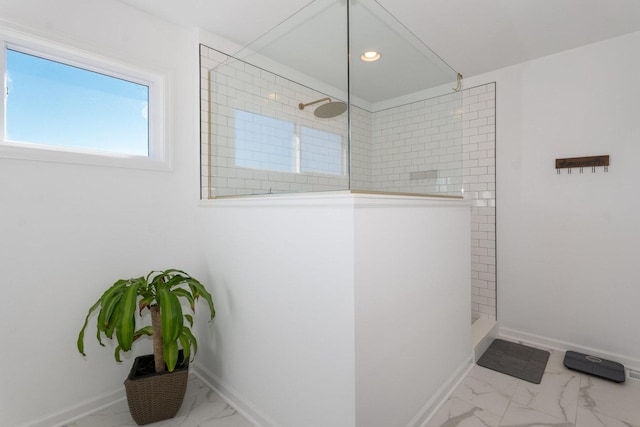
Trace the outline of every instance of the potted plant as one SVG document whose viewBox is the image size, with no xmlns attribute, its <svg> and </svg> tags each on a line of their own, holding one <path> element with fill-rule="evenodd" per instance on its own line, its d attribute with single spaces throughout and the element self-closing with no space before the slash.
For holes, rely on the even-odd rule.
<svg viewBox="0 0 640 427">
<path fill-rule="evenodd" d="M 140 425 L 174 417 L 182 403 L 187 383 L 189 358 L 197 352 L 197 341 L 190 329 L 193 325 L 193 317 L 190 313 L 183 314 L 183 301 L 189 305 L 191 312 L 195 314 L 195 303 L 201 296 L 208 304 L 211 321 L 216 315 L 211 295 L 199 281 L 183 271 L 174 269 L 152 271 L 147 276 L 119 280 L 109 287 L 89 310 L 78 336 L 77 346 L 80 353 L 85 356 L 84 347 L 84 334 L 92 314 L 97 310 L 97 341 L 104 347 L 103 337 L 111 339 L 115 336 L 117 343 L 114 356 L 117 362 L 121 362 L 121 352 L 131 351 L 133 343 L 143 336 L 151 336 L 153 340 L 153 354 L 137 357 L 125 382 L 128 405 L 135 422 Z M 150 311 L 151 325 L 137 327 L 137 318 L 141 317 L 145 309 Z"/>
</svg>

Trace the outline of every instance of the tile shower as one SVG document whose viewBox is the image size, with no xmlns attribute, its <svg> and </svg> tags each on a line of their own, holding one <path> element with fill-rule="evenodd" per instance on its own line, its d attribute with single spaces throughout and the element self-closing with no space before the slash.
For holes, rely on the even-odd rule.
<svg viewBox="0 0 640 427">
<path fill-rule="evenodd" d="M 202 198 L 239 195 L 342 190 L 349 188 L 361 190 L 426 194 L 461 195 L 472 203 L 471 269 L 472 319 L 484 318 L 496 320 L 495 178 L 495 82 L 372 112 L 351 106 L 351 178 L 346 173 L 347 115 L 319 122 L 302 111 L 285 107 L 306 100 L 322 98 L 325 94 L 239 60 L 232 60 L 226 55 L 202 44 L 201 52 L 202 97 L 201 101 L 202 157 Z M 284 157 L 282 171 L 269 170 L 257 164 L 252 168 L 236 168 L 233 121 L 236 109 L 259 112 L 276 111 L 274 117 L 285 123 L 297 123 L 299 128 L 312 128 L 341 138 L 332 148 L 316 153 L 315 170 L 300 171 L 301 164 Z M 277 158 L 278 146 L 265 148 L 269 155 L 257 156 L 254 161 Z M 334 173 L 315 173 L 323 168 Z M 218 73 L 211 79 L 211 69 Z M 297 167 L 299 173 L 288 173 Z"/>
<path fill-rule="evenodd" d="M 202 110 L 203 198 L 254 194 L 343 190 L 347 189 L 435 195 L 460 195 L 463 182 L 462 171 L 464 156 L 462 144 L 464 119 L 461 92 L 456 92 L 371 112 L 356 106 L 351 107 L 351 169 L 347 165 L 348 128 L 346 115 L 321 122 L 306 112 L 293 107 L 300 101 L 322 98 L 325 94 L 202 45 L 201 49 L 203 88 Z M 293 154 L 281 153 L 277 133 L 288 125 L 302 129 L 313 129 L 324 135 L 337 137 L 338 141 L 329 147 L 327 143 L 311 154 L 313 167 L 297 164 Z M 236 143 L 238 111 L 271 116 L 274 120 L 258 129 L 273 136 L 260 141 L 259 153 L 250 153 L 251 159 L 239 159 Z M 238 168 L 238 161 L 250 162 L 243 168 Z"/>
<path fill-rule="evenodd" d="M 484 318 L 496 321 L 496 194 L 495 155 L 496 136 L 495 127 L 495 110 L 496 88 L 495 82 L 463 90 L 463 179 L 464 197 L 472 202 L 471 231 L 471 257 L 472 320 Z"/>
<path fill-rule="evenodd" d="M 465 88 L 458 73 L 443 61 L 375 1 L 337 2 L 316 0 L 251 44 L 231 56 L 206 45 L 200 45 L 201 71 L 201 194 L 203 199 L 251 195 L 348 191 L 463 198 L 471 202 L 471 269 L 472 319 L 496 320 L 495 111 L 495 83 Z M 313 117 L 316 101 L 324 99 L 348 106 L 346 113 L 326 118 Z M 379 63 L 362 62 L 356 57 L 366 48 L 377 45 L 386 48 Z M 324 54 L 319 58 L 309 52 L 308 45 Z"/>
</svg>

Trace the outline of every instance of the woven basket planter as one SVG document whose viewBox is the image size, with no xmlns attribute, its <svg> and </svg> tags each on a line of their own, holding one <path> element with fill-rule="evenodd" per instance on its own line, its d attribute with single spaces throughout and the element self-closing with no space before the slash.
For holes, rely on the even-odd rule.
<svg viewBox="0 0 640 427">
<path fill-rule="evenodd" d="M 153 355 L 149 355 L 137 357 L 127 378 L 124 382 L 129 410 L 134 421 L 139 425 L 143 425 L 171 418 L 176 415 L 182 404 L 186 390 L 188 379 L 188 359 L 183 366 L 179 366 L 182 360 L 182 350 L 177 367 L 172 373 L 168 371 L 141 375 L 138 373 L 141 366 L 149 364 L 153 365 Z"/>
</svg>

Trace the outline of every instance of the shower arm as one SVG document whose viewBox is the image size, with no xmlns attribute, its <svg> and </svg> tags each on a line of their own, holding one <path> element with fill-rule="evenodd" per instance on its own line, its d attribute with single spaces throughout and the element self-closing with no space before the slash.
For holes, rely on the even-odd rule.
<svg viewBox="0 0 640 427">
<path fill-rule="evenodd" d="M 300 110 L 304 110 L 305 107 L 316 104 L 321 102 L 326 101 L 332 102 L 331 99 L 332 98 L 326 97 L 328 98 L 324 98 L 311 102 L 305 104 L 301 103 L 299 104 L 299 108 Z"/>
</svg>

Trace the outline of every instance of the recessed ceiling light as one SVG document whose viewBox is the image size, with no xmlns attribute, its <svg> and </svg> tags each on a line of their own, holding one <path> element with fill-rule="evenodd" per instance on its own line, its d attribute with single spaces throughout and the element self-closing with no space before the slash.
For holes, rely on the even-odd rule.
<svg viewBox="0 0 640 427">
<path fill-rule="evenodd" d="M 362 53 L 360 57 L 362 61 L 371 62 L 376 61 L 380 59 L 381 55 L 379 52 L 375 51 L 366 51 Z"/>
</svg>

